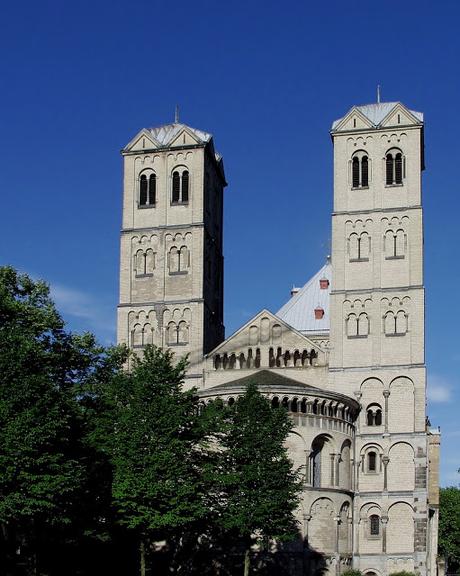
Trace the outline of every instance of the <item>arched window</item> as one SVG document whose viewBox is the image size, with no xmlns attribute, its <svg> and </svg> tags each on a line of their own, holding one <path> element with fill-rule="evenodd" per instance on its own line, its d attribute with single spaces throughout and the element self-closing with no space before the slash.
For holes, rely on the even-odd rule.
<svg viewBox="0 0 460 576">
<path fill-rule="evenodd" d="M 382 423 L 382 410 L 380 405 L 376 404 L 372 404 L 367 407 L 366 414 L 366 420 L 367 426 L 380 426 Z"/>
<path fill-rule="evenodd" d="M 153 172 L 148 175 L 146 174 L 141 174 L 139 181 L 139 206 L 153 206 L 156 202 L 156 176 Z"/>
<path fill-rule="evenodd" d="M 148 183 L 146 174 L 142 174 L 140 178 L 140 188 L 139 203 L 142 207 L 143 206 L 147 205 Z"/>
<path fill-rule="evenodd" d="M 149 179 L 148 200 L 148 205 L 152 205 L 156 203 L 156 175 L 153 173 L 151 173 Z"/>
<path fill-rule="evenodd" d="M 403 183 L 404 173 L 404 159 L 402 153 L 396 149 L 392 149 L 394 150 L 387 152 L 385 159 L 386 171 L 386 185 L 400 185 Z"/>
<path fill-rule="evenodd" d="M 174 321 L 173 323 L 172 321 L 168 323 L 167 328 L 166 340 L 168 345 L 176 345 L 178 342 L 177 337 L 178 335 L 177 326 Z"/>
<path fill-rule="evenodd" d="M 178 171 L 174 171 L 173 173 L 172 192 L 172 202 L 177 204 L 180 200 L 180 175 Z"/>
<path fill-rule="evenodd" d="M 169 251 L 168 258 L 168 263 L 169 273 L 172 274 L 179 272 L 179 253 L 177 247 L 173 246 Z"/>
<path fill-rule="evenodd" d="M 407 249 L 407 237 L 405 231 L 402 229 L 398 229 L 397 231 L 389 230 L 385 233 L 384 240 L 384 250 L 386 259 L 401 259 L 405 257 L 405 253 Z"/>
<path fill-rule="evenodd" d="M 386 156 L 386 184 L 388 185 L 392 185 L 394 181 L 394 162 L 393 155 L 389 152 Z"/>
<path fill-rule="evenodd" d="M 352 184 L 353 188 L 358 188 L 360 184 L 360 163 L 359 158 L 355 156 L 353 159 L 352 164 Z"/>
<path fill-rule="evenodd" d="M 367 453 L 367 471 L 370 472 L 376 472 L 377 470 L 377 454 L 375 451 L 371 451 Z"/>
<path fill-rule="evenodd" d="M 186 246 L 182 246 L 179 251 L 178 254 L 178 271 L 181 272 L 187 273 L 188 269 L 190 265 L 190 254 L 188 249 Z"/>
<path fill-rule="evenodd" d="M 182 197 L 181 201 L 185 203 L 186 202 L 188 202 L 189 198 L 189 173 L 186 169 L 182 174 Z"/>
<path fill-rule="evenodd" d="M 361 186 L 364 187 L 368 187 L 369 180 L 368 177 L 369 173 L 368 168 L 368 157 L 364 156 L 361 161 Z"/>
<path fill-rule="evenodd" d="M 140 324 L 136 324 L 133 328 L 132 333 L 132 346 L 133 348 L 137 348 L 142 347 L 143 343 L 143 333 L 142 328 Z"/>
<path fill-rule="evenodd" d="M 185 321 L 181 321 L 178 325 L 177 332 L 177 343 L 180 344 L 187 344 L 189 340 L 187 323 Z"/>
<path fill-rule="evenodd" d="M 396 316 L 395 333 L 398 334 L 403 335 L 401 334 L 406 334 L 407 330 L 407 318 L 406 313 L 402 310 L 401 310 L 397 312 Z"/>
<path fill-rule="evenodd" d="M 347 333 L 348 337 L 353 337 L 358 336 L 358 317 L 354 314 L 350 314 L 347 319 Z"/>
<path fill-rule="evenodd" d="M 366 313 L 362 313 L 358 316 L 358 320 L 357 333 L 360 336 L 368 336 L 369 332 L 369 319 L 367 314 Z"/>
<path fill-rule="evenodd" d="M 174 170 L 172 177 L 172 191 L 171 202 L 174 204 L 184 204 L 188 203 L 189 199 L 190 186 L 189 171 L 184 168 Z"/>
<path fill-rule="evenodd" d="M 394 312 L 390 311 L 387 312 L 384 318 L 384 327 L 386 336 L 405 335 L 408 329 L 408 320 L 406 312 L 404 310 L 400 310 L 395 314 Z"/>
<path fill-rule="evenodd" d="M 401 153 L 397 153 L 395 157 L 395 184 L 402 184 L 402 180 L 403 176 L 402 175 L 402 155 Z"/>
<path fill-rule="evenodd" d="M 364 151 L 356 151 L 352 159 L 352 188 L 367 188 L 369 185 L 369 159 Z"/>
<path fill-rule="evenodd" d="M 378 515 L 374 514 L 369 517 L 369 534 L 372 536 L 379 536 L 380 534 L 380 519 Z"/>
</svg>

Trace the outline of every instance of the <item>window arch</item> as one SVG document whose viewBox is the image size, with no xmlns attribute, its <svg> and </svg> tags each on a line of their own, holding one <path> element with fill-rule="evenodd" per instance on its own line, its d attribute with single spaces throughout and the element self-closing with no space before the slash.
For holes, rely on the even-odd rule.
<svg viewBox="0 0 460 576">
<path fill-rule="evenodd" d="M 404 258 L 407 250 L 407 235 L 403 229 L 399 229 L 395 231 L 393 230 L 387 230 L 384 236 L 384 250 L 386 259 L 400 259 Z"/>
<path fill-rule="evenodd" d="M 171 247 L 168 253 L 168 264 L 169 274 L 187 274 L 190 267 L 190 252 L 187 246 L 184 245 L 179 248 L 176 246 Z"/>
<path fill-rule="evenodd" d="M 369 185 L 369 159 L 367 154 L 363 149 L 354 153 L 351 162 L 351 172 L 352 188 L 367 188 Z"/>
<path fill-rule="evenodd" d="M 402 153 L 399 149 L 391 149 L 386 153 L 385 160 L 386 186 L 396 185 L 402 185 L 405 177 L 405 159 Z"/>
<path fill-rule="evenodd" d="M 346 321 L 347 325 L 347 335 L 349 338 L 358 337 L 367 337 L 370 332 L 370 324 L 368 314 L 364 312 L 358 314 L 353 313 L 349 314 Z"/>
<path fill-rule="evenodd" d="M 388 311 L 384 317 L 384 330 L 386 336 L 401 336 L 406 334 L 408 330 L 408 315 L 404 310 L 400 310 L 396 312 Z"/>
<path fill-rule="evenodd" d="M 382 423 L 382 409 L 380 405 L 375 403 L 368 406 L 366 410 L 366 422 L 367 426 L 380 426 Z"/>
<path fill-rule="evenodd" d="M 145 206 L 143 207 L 151 206 L 155 205 L 156 201 L 156 175 L 153 171 L 149 173 L 142 173 L 139 178 L 139 206 Z"/>
<path fill-rule="evenodd" d="M 189 202 L 190 190 L 190 176 L 189 172 L 186 167 L 176 167 L 172 173 L 172 185 L 171 204 L 185 204 Z"/>
<path fill-rule="evenodd" d="M 360 234 L 354 232 L 349 236 L 348 241 L 348 247 L 349 261 L 352 262 L 364 261 L 364 262 L 369 260 L 370 253 L 371 247 L 371 238 L 369 234 L 365 231 Z"/>
</svg>

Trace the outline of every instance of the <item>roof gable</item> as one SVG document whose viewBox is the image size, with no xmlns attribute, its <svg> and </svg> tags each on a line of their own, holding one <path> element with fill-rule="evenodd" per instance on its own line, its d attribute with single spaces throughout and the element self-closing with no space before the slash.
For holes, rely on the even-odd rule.
<svg viewBox="0 0 460 576">
<path fill-rule="evenodd" d="M 392 113 L 399 114 L 404 114 L 407 121 L 404 125 L 413 124 L 423 124 L 423 114 L 419 112 L 407 109 L 401 102 L 379 102 L 370 104 L 355 106 L 343 117 L 335 121 L 332 126 L 332 132 L 346 131 L 354 128 L 346 124 L 351 114 L 361 113 L 367 120 L 372 128 L 379 128 L 383 126 L 387 118 L 392 118 Z M 359 129 L 357 127 L 353 129 Z"/>
<path fill-rule="evenodd" d="M 225 354 L 238 353 L 252 347 L 257 348 L 263 346 L 276 348 L 280 346 L 284 348 L 297 349 L 314 349 L 320 356 L 324 355 L 324 351 L 315 343 L 289 325 L 283 320 L 267 310 L 263 309 L 238 330 L 208 354 L 208 357 L 217 354 Z"/>
<path fill-rule="evenodd" d="M 381 121 L 381 127 L 388 126 L 409 125 L 420 124 L 421 122 L 414 114 L 412 111 L 408 110 L 405 106 L 398 102 L 387 114 Z"/>
<path fill-rule="evenodd" d="M 161 145 L 152 135 L 147 129 L 142 129 L 125 147 L 123 151 L 141 151 L 147 149 L 147 150 L 157 148 Z"/>
<path fill-rule="evenodd" d="M 342 131 L 365 129 L 369 129 L 373 126 L 371 121 L 362 113 L 358 107 L 354 106 L 347 114 L 347 115 L 340 120 L 337 125 L 333 127 L 334 131 Z"/>
</svg>

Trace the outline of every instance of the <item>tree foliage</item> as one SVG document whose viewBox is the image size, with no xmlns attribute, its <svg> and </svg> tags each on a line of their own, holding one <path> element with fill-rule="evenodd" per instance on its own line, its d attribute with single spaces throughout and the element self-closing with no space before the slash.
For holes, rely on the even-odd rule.
<svg viewBox="0 0 460 576">
<path fill-rule="evenodd" d="M 182 391 L 186 358 L 174 363 L 172 353 L 150 345 L 146 347 L 142 357 L 133 356 L 131 371 L 120 371 L 102 391 L 105 408 L 99 426 L 99 444 L 108 454 L 113 467 L 112 497 L 120 523 L 139 534 L 142 550 L 153 540 L 171 539 L 207 514 L 207 506 L 202 496 L 199 463 L 203 436 L 199 417 L 198 400 L 194 391 Z"/>
<path fill-rule="evenodd" d="M 69 537 L 78 538 L 78 526 L 83 531 L 89 529 L 88 519 L 95 516 L 91 506 L 98 491 L 91 486 L 91 469 L 95 467 L 94 455 L 87 451 L 84 440 L 84 415 L 80 401 L 88 384 L 106 370 L 107 353 L 97 346 L 93 336 L 86 334 L 80 336 L 67 333 L 64 329 L 64 323 L 50 298 L 48 285 L 4 266 L 0 271 L 0 518 L 4 563 L 13 555 L 15 563 L 23 563 L 28 571 L 34 574 L 50 538 L 61 539 L 65 533 Z"/>
<path fill-rule="evenodd" d="M 448 571 L 452 573 L 460 570 L 460 489 L 456 487 L 440 488 L 439 534 L 439 554 L 447 559 L 448 566 Z"/>
<path fill-rule="evenodd" d="M 270 403 L 258 390 L 254 384 L 249 384 L 244 394 L 239 397 L 233 406 L 228 408 L 220 438 L 219 465 L 216 476 L 216 485 L 220 498 L 218 502 L 219 511 L 218 522 L 227 539 L 240 540 L 245 550 L 245 573 L 249 573 L 249 563 L 250 547 L 256 542 L 259 546 L 271 540 L 281 542 L 295 539 L 298 534 L 298 528 L 294 514 L 298 503 L 301 485 L 297 472 L 293 470 L 285 445 L 286 440 L 293 427 L 292 422 L 284 408 L 272 408 Z"/>
</svg>

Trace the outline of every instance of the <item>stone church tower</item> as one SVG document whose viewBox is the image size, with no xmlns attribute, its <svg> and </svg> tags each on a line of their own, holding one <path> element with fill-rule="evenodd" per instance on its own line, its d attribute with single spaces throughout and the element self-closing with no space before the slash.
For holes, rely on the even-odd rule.
<svg viewBox="0 0 460 576">
<path fill-rule="evenodd" d="M 203 356 L 223 340 L 223 263 L 222 240 L 223 190 L 226 185 L 222 159 L 215 151 L 211 134 L 177 123 L 141 130 L 122 151 L 124 159 L 124 184 L 120 260 L 120 301 L 118 309 L 118 341 L 140 350 L 148 343 L 173 349 L 178 356 L 188 353 L 190 362 L 188 377 L 194 385 L 201 385 Z"/>
<path fill-rule="evenodd" d="M 423 116 L 396 102 L 353 107 L 346 116 L 334 123 L 331 134 L 334 146 L 334 210 L 332 220 L 332 275 L 331 310 L 329 375 L 331 387 L 357 399 L 362 409 L 356 423 L 354 471 L 355 479 L 354 512 L 354 566 L 365 572 L 371 569 L 384 574 L 401 570 L 435 573 L 432 557 L 427 559 L 427 554 L 437 531 L 437 502 L 430 508 L 427 479 L 430 437 L 426 428 L 426 387 L 424 335 L 423 232 L 421 177 L 424 163 Z"/>
<path fill-rule="evenodd" d="M 364 576 L 385 576 L 403 570 L 435 576 L 437 548 L 439 431 L 428 428 L 426 416 L 426 384 L 424 339 L 423 230 L 421 183 L 424 166 L 423 115 L 395 102 L 353 107 L 331 127 L 334 150 L 334 200 L 331 259 L 301 288 L 292 289 L 290 299 L 275 313 L 263 309 L 232 335 L 224 340 L 222 228 L 223 190 L 226 184 L 221 157 L 215 153 L 211 135 L 178 123 L 141 131 L 123 151 L 125 165 L 118 330 L 118 339 L 139 351 L 149 342 L 172 349 L 179 356 L 188 352 L 191 361 L 187 384 L 196 386 L 203 404 L 218 398 L 231 405 L 249 382 L 255 382 L 274 407 L 284 406 L 295 424 L 287 443 L 291 459 L 304 480 L 298 514 L 299 538 L 285 559 L 291 575 L 326 573 L 335 576 L 352 567 L 361 570 Z"/>
</svg>

